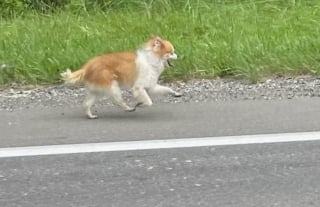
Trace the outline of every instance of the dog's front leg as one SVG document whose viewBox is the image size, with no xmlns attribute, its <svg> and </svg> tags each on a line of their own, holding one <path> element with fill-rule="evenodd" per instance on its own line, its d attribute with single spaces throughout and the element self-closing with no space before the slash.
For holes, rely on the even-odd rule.
<svg viewBox="0 0 320 207">
<path fill-rule="evenodd" d="M 167 95 L 169 94 L 175 97 L 181 97 L 182 95 L 181 93 L 177 92 L 172 89 L 168 87 L 159 85 L 157 83 L 157 85 L 149 90 L 149 91 L 151 94 L 160 95 Z"/>
<path fill-rule="evenodd" d="M 138 103 L 136 106 L 136 107 L 139 106 L 150 106 L 152 105 L 152 101 L 147 92 L 145 89 L 146 88 L 140 87 L 134 87 L 133 90 L 133 94 L 136 99 L 137 99 Z"/>
</svg>

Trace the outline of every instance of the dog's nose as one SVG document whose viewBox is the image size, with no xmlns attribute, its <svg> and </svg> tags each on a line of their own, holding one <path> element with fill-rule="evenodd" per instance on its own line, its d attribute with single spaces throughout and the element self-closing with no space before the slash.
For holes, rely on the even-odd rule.
<svg viewBox="0 0 320 207">
<path fill-rule="evenodd" d="M 178 57 L 176 53 L 171 53 L 173 54 L 169 57 L 172 59 L 177 59 L 177 57 Z"/>
</svg>

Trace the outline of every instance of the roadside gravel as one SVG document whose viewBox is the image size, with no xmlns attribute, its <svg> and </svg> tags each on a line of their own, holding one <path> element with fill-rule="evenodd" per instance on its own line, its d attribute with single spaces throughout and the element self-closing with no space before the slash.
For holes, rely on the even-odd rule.
<svg viewBox="0 0 320 207">
<path fill-rule="evenodd" d="M 194 102 L 223 101 L 246 100 L 277 100 L 303 98 L 320 98 L 320 77 L 298 77 L 294 78 L 286 78 L 270 79 L 254 84 L 248 83 L 242 80 L 228 79 L 202 80 L 192 80 L 185 82 L 176 82 L 164 84 L 184 94 L 181 98 L 175 98 L 170 96 L 160 97 L 153 97 L 154 103 L 164 102 L 167 103 Z M 85 89 L 82 87 L 72 87 L 61 84 L 47 87 L 38 87 L 30 89 L 14 87 L 7 88 L 0 90 L 0 110 L 6 110 L 10 111 L 34 107 L 59 107 L 66 106 L 75 107 L 80 106 L 85 96 Z M 136 104 L 130 91 L 124 91 L 123 94 L 126 101 L 130 104 Z M 113 105 L 109 99 L 102 99 L 96 104 L 101 105 Z"/>
</svg>

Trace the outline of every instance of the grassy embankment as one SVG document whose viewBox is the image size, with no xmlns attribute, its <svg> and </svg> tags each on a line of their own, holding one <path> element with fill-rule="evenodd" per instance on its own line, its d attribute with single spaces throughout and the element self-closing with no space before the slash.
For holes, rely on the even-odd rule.
<svg viewBox="0 0 320 207">
<path fill-rule="evenodd" d="M 152 34 L 157 34 L 172 41 L 180 58 L 175 61 L 175 69 L 167 70 L 163 77 L 167 80 L 177 79 L 223 77 L 228 76 L 244 77 L 250 80 L 254 81 L 264 76 L 279 74 L 283 75 L 320 74 L 320 2 L 316 0 L 312 1 L 254 0 L 213 1 L 209 0 L 186 1 L 182 0 L 172 1 L 138 1 L 150 3 L 140 3 L 132 1 L 131 3 L 124 3 L 117 8 L 102 12 L 98 10 L 86 12 L 81 12 L 76 14 L 69 11 L 60 11 L 50 14 L 29 13 L 19 17 L 8 19 L 2 19 L 0 23 L 0 65 L 7 66 L 0 68 L 0 84 L 13 82 L 28 83 L 56 83 L 59 79 L 59 73 L 67 68 L 77 69 L 90 57 L 106 52 L 126 50 L 134 50 Z"/>
</svg>

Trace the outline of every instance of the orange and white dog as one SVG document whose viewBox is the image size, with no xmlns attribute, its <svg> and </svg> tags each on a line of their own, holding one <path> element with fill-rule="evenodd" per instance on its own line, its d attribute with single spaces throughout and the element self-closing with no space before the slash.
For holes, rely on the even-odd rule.
<svg viewBox="0 0 320 207">
<path fill-rule="evenodd" d="M 162 86 L 157 83 L 160 75 L 166 66 L 173 66 L 168 59 L 177 59 L 177 55 L 175 54 L 173 45 L 168 41 L 156 36 L 151 38 L 143 47 L 134 52 L 130 52 L 110 53 L 95 57 L 90 60 L 80 69 L 72 73 L 69 69 L 68 71 L 61 73 L 62 79 L 69 84 L 74 84 L 80 82 L 84 82 L 87 90 L 87 95 L 84 102 L 84 105 L 88 118 L 93 119 L 99 117 L 92 114 L 91 109 L 96 99 L 102 94 L 106 94 L 112 97 L 115 104 L 119 106 L 125 110 L 130 112 L 135 110 L 137 106 L 152 106 L 152 101 L 148 93 L 155 94 L 170 94 L 176 97 L 180 97 L 182 95 L 168 87 Z M 128 106 L 124 101 L 122 97 L 121 88 L 128 88 L 132 88 L 134 97 L 137 99 L 137 105 L 133 107 Z"/>
</svg>

